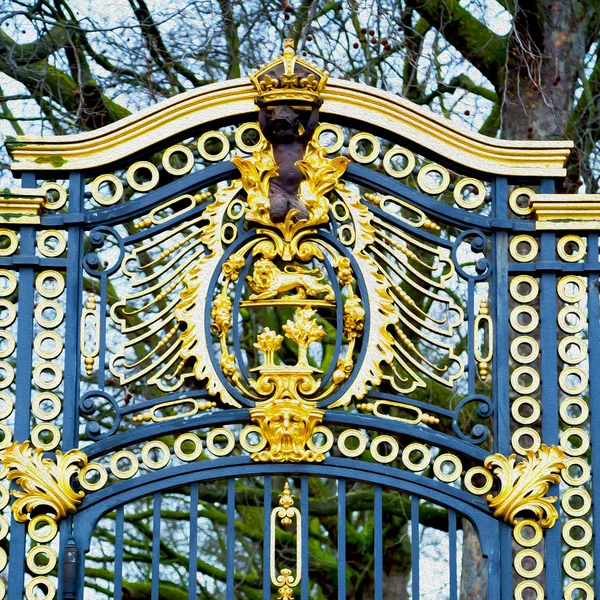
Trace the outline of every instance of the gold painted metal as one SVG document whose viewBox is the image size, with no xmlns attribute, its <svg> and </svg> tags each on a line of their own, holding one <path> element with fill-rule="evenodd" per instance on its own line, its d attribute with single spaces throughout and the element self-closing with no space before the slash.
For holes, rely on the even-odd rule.
<svg viewBox="0 0 600 600">
<path fill-rule="evenodd" d="M 534 513 L 541 527 L 546 528 L 552 527 L 558 518 L 558 513 L 553 504 L 557 497 L 545 497 L 551 485 L 560 481 L 559 472 L 564 468 L 566 458 L 563 450 L 555 446 L 546 447 L 543 443 L 538 451 L 526 450 L 525 458 L 516 463 L 516 455 L 512 455 L 508 458 L 498 454 L 487 457 L 484 463 L 484 467 L 490 470 L 499 481 L 500 489 L 497 495 L 488 495 L 486 499 L 495 516 L 501 518 L 511 525 L 515 525 L 519 514 L 524 511 Z"/>
<path fill-rule="evenodd" d="M 439 424 L 440 420 L 436 417 L 423 412 L 419 407 L 400 402 L 388 400 L 379 400 L 374 403 L 361 403 L 356 405 L 357 410 L 364 412 L 368 412 L 380 417 L 399 421 L 415 425 L 422 423 L 429 425 L 434 425 Z M 399 408 L 409 413 L 413 413 L 415 418 L 407 418 L 394 416 L 388 413 L 382 412 L 380 409 L 385 406 Z"/>
<path fill-rule="evenodd" d="M 534 277 L 527 275 L 520 275 L 513 278 L 510 284 L 510 294 L 517 302 L 524 303 L 528 303 L 534 300 L 538 296 L 539 290 L 539 285 L 537 281 Z M 523 293 L 519 292 L 519 286 L 523 284 L 529 286 L 529 292 Z"/>
<path fill-rule="evenodd" d="M 0 300 L 0 311 L 5 310 L 7 315 L 1 318 L 0 319 L 0 327 L 7 327 L 11 325 L 14 321 L 16 317 L 16 310 L 15 306 L 12 302 L 5 300 Z"/>
<path fill-rule="evenodd" d="M 14 373 L 14 369 L 12 365 L 4 361 L 0 361 L 0 390 L 9 387 L 13 383 L 15 374 Z"/>
<path fill-rule="evenodd" d="M 48 229 L 50 230 L 45 230 L 38 235 L 36 243 L 39 251 L 44 257 L 57 257 L 63 254 L 66 249 L 67 243 L 66 237 L 61 231 Z M 52 248 L 47 245 L 49 240 L 55 240 L 56 247 Z"/>
<path fill-rule="evenodd" d="M 240 446 L 246 451 L 250 453 L 254 453 L 262 450 L 267 446 L 267 441 L 262 435 L 261 429 L 256 425 L 248 425 L 241 431 L 239 439 Z M 255 444 L 251 444 L 248 440 L 248 436 L 251 434 L 255 434 L 259 436 L 259 441 Z"/>
<path fill-rule="evenodd" d="M 8 247 L 0 249 L 0 256 L 9 256 L 13 254 L 17 249 L 19 245 L 19 241 L 17 236 L 15 232 L 9 229 L 4 228 L 0 228 L 0 238 L 4 237 L 8 238 L 9 242 Z"/>
<path fill-rule="evenodd" d="M 529 366 L 520 366 L 513 371 L 511 375 L 511 385 L 516 392 L 523 395 L 528 395 L 534 392 L 539 388 L 540 382 L 540 377 L 538 371 Z M 521 376 L 529 377 L 530 381 L 528 384 L 521 382 Z"/>
<path fill-rule="evenodd" d="M 589 464 L 584 460 L 578 457 L 573 457 L 565 461 L 565 466 L 561 471 L 561 477 L 568 485 L 575 486 L 583 485 L 589 480 L 591 473 Z M 575 477 L 570 474 L 569 469 L 573 466 L 578 466 L 581 472 L 580 477 Z"/>
<path fill-rule="evenodd" d="M 420 170 L 417 177 L 417 182 L 421 190 L 428 194 L 435 195 L 442 193 L 447 189 L 450 183 L 450 176 L 448 171 L 440 165 L 432 163 L 424 166 Z M 427 180 L 427 177 L 432 173 L 438 174 L 440 177 L 440 182 L 436 185 L 430 185 Z"/>
<path fill-rule="evenodd" d="M 17 189 L 3 188 L 0 192 L 0 223 L 13 224 L 38 224 L 40 221 L 40 216 L 46 197 L 46 192 L 43 188 L 33 189 Z"/>
<path fill-rule="evenodd" d="M 347 429 L 339 435 L 337 444 L 339 449 L 342 454 L 348 457 L 356 457 L 361 455 L 365 450 L 367 446 L 367 438 L 363 432 L 355 429 Z M 346 443 L 349 438 L 357 440 L 358 444 L 356 448 L 354 449 L 349 448 Z"/>
<path fill-rule="evenodd" d="M 100 315 L 97 309 L 95 294 L 89 294 L 88 298 L 81 316 L 80 339 L 80 348 L 81 354 L 84 358 L 85 371 L 88 376 L 92 375 L 96 356 L 98 355 L 100 347 Z M 91 349 L 88 340 L 88 335 L 90 320 L 92 325 L 93 336 L 91 338 Z"/>
<path fill-rule="evenodd" d="M 461 460 L 455 455 L 448 453 L 443 453 L 445 454 L 438 455 L 434 461 L 433 468 L 434 474 L 436 478 L 443 482 L 448 483 L 454 482 L 460 478 L 462 474 L 463 466 Z M 444 473 L 444 465 L 449 463 L 453 465 L 453 471 L 448 474 Z"/>
<path fill-rule="evenodd" d="M 6 283 L 5 287 L 0 288 L 0 297 L 4 297 L 9 296 L 16 290 L 17 286 L 17 279 L 14 273 L 11 271 L 0 269 L 0 278 L 6 279 Z"/>
<path fill-rule="evenodd" d="M 81 486 L 88 491 L 95 491 L 101 489 L 108 482 L 108 474 L 106 469 L 102 464 L 93 462 L 87 464 L 79 473 L 78 478 Z M 88 472 L 96 473 L 98 480 L 95 482 L 90 482 L 87 478 Z"/>
<path fill-rule="evenodd" d="M 392 462 L 396 459 L 399 453 L 399 445 L 396 439 L 389 435 L 379 435 L 373 439 L 370 445 L 370 452 L 372 456 L 377 462 L 385 464 Z M 380 453 L 379 446 L 383 443 L 390 444 L 391 450 L 388 454 L 384 455 Z"/>
<path fill-rule="evenodd" d="M 562 361 L 569 364 L 577 364 L 584 360 L 587 356 L 588 349 L 587 344 L 584 340 L 575 336 L 567 336 L 561 340 L 558 346 L 558 354 Z M 574 345 L 578 352 L 574 355 L 569 353 L 570 350 Z"/>
<path fill-rule="evenodd" d="M 137 161 L 130 166 L 127 171 L 126 178 L 127 182 L 132 189 L 139 192 L 146 192 L 154 188 L 157 184 L 159 180 L 159 173 L 157 167 L 152 163 L 148 161 Z M 140 183 L 135 179 L 135 175 L 139 169 L 145 169 L 150 172 L 150 179 L 145 183 Z"/>
<path fill-rule="evenodd" d="M 369 133 L 362 132 L 354 135 L 351 139 L 349 144 L 348 151 L 352 159 L 356 162 L 363 164 L 368 164 L 373 162 L 378 158 L 380 150 L 380 142 L 375 136 Z M 358 145 L 361 141 L 366 141 L 370 143 L 373 149 L 366 155 L 359 154 L 357 149 Z"/>
<path fill-rule="evenodd" d="M 514 237 L 511 241 L 509 248 L 511 256 L 519 262 L 531 262 L 537 255 L 539 250 L 538 241 L 530 235 L 522 234 Z M 522 255 L 519 251 L 519 246 L 522 244 L 528 244 L 529 250 Z"/>
<path fill-rule="evenodd" d="M 543 538 L 543 530 L 539 523 L 531 519 L 524 519 L 517 522 L 513 530 L 513 536 L 516 542 L 521 546 L 527 548 L 531 548 L 540 543 Z M 533 538 L 526 538 L 523 534 L 523 530 L 528 527 L 532 529 L 534 533 Z"/>
<path fill-rule="evenodd" d="M 515 361 L 524 364 L 528 364 L 535 361 L 538 357 L 540 351 L 538 342 L 533 338 L 529 336 L 519 336 L 512 340 L 510 348 L 511 355 Z M 519 350 L 522 345 L 527 345 L 530 349 L 529 354 L 521 354 Z"/>
<path fill-rule="evenodd" d="M 593 560 L 589 553 L 581 550 L 571 550 L 565 554 L 563 561 L 563 567 L 568 576 L 574 579 L 585 579 L 589 577 L 593 570 Z M 581 570 L 575 570 L 572 565 L 573 561 L 580 559 L 584 561 L 585 565 Z"/>
<path fill-rule="evenodd" d="M 416 442 L 408 444 L 403 450 L 401 458 L 405 467 L 410 470 L 416 472 L 422 471 L 428 467 L 431 460 L 431 450 L 424 445 Z M 421 453 L 421 459 L 416 462 L 412 460 L 410 456 L 413 452 L 417 452 Z"/>
<path fill-rule="evenodd" d="M 9 522 L 4 516 L 0 515 L 0 540 L 5 539 L 8 534 L 9 528 Z"/>
<path fill-rule="evenodd" d="M 162 160 L 162 164 L 166 172 L 177 176 L 187 174 L 192 170 L 195 161 L 193 153 L 188 147 L 182 144 L 178 144 L 169 148 L 163 153 Z M 186 161 L 182 167 L 173 167 L 170 161 L 171 156 L 178 153 L 185 155 Z"/>
<path fill-rule="evenodd" d="M 38 394 L 33 398 L 31 408 L 32 414 L 38 419 L 45 421 L 53 420 L 59 415 L 62 409 L 62 401 L 53 392 L 43 392 Z M 50 410 L 44 411 L 42 409 L 42 403 L 47 403 L 48 401 L 52 406 Z"/>
<path fill-rule="evenodd" d="M 31 432 L 31 442 L 34 447 L 39 448 L 45 451 L 51 451 L 58 447 L 61 439 L 61 434 L 59 429 L 54 424 L 48 423 L 42 423 L 35 426 Z M 49 433 L 51 437 L 49 441 L 42 441 L 40 436 L 44 433 Z"/>
<path fill-rule="evenodd" d="M 239 126 L 235 134 L 235 142 L 237 147 L 244 152 L 250 154 L 259 150 L 262 144 L 262 140 L 261 139 L 262 133 L 257 122 L 248 122 L 250 123 L 245 123 Z M 252 145 L 246 144 L 243 140 L 243 135 L 248 131 L 255 131 L 258 138 L 257 144 Z"/>
<path fill-rule="evenodd" d="M 475 319 L 474 328 L 476 335 L 474 354 L 476 360 L 480 378 L 485 381 L 489 373 L 490 364 L 493 358 L 494 338 L 493 320 L 490 315 L 488 305 L 486 300 L 482 298 L 479 308 L 479 313 Z M 487 349 L 486 353 L 482 355 L 482 347 Z M 487 337 L 485 334 L 487 329 Z"/>
<path fill-rule="evenodd" d="M 525 456 L 528 450 L 535 452 L 541 447 L 541 438 L 539 434 L 535 429 L 528 427 L 522 427 L 514 431 L 511 437 L 511 444 L 513 449 L 520 455 Z M 526 447 L 522 445 L 521 440 L 524 437 L 529 437 L 532 441 L 530 446 Z"/>
<path fill-rule="evenodd" d="M 8 479 L 17 483 L 23 491 L 14 490 L 12 495 L 16 498 L 12 506 L 15 519 L 19 522 L 25 522 L 32 511 L 39 508 L 54 511 L 48 516 L 55 521 L 62 519 L 77 508 L 84 495 L 83 491 L 73 491 L 70 482 L 72 476 L 78 474 L 79 470 L 87 464 L 87 457 L 82 450 L 69 450 L 65 454 L 56 449 L 56 461 L 49 458 L 43 458 L 43 450 L 39 448 L 33 451 L 28 440 L 22 443 L 15 442 L 1 452 L 0 459 L 4 467 L 8 468 Z"/>
<path fill-rule="evenodd" d="M 585 297 L 586 285 L 585 281 L 580 276 L 571 275 L 560 278 L 557 287 L 558 294 L 562 300 L 568 303 L 575 303 L 580 301 Z M 572 292 L 569 286 L 573 286 L 574 290 Z"/>
<path fill-rule="evenodd" d="M 31 579 L 27 584 L 25 591 L 26 600 L 53 600 L 56 595 L 56 588 L 52 580 L 45 576 L 38 576 Z M 46 592 L 41 598 L 38 593 L 42 587 L 46 587 Z"/>
<path fill-rule="evenodd" d="M 42 185 L 41 188 L 45 193 L 45 197 L 43 203 L 43 207 L 49 210 L 58 210 L 63 207 L 66 203 L 68 195 L 66 189 L 60 184 L 52 182 L 49 182 Z M 59 195 L 56 201 L 51 201 L 49 197 L 49 192 L 55 192 Z"/>
<path fill-rule="evenodd" d="M 55 298 L 61 295 L 65 288 L 65 279 L 63 274 L 54 270 L 47 270 L 40 273 L 37 277 L 35 283 L 36 289 L 40 295 L 46 298 Z M 52 287 L 48 287 L 48 281 L 55 281 L 55 286 L 53 290 Z"/>
<path fill-rule="evenodd" d="M 593 536 L 593 531 L 591 526 L 587 521 L 578 518 L 568 520 L 563 526 L 562 531 L 563 538 L 570 547 L 577 548 L 583 548 L 589 544 Z M 581 529 L 583 533 L 582 537 L 577 539 L 572 536 L 572 528 L 577 528 Z"/>
<path fill-rule="evenodd" d="M 544 590 L 541 584 L 535 581 L 522 581 L 515 586 L 514 595 L 515 600 L 544 600 L 545 596 Z M 523 594 L 527 590 L 533 590 L 535 593 L 535 597 L 531 596 L 529 592 L 525 595 Z"/>
<path fill-rule="evenodd" d="M 561 504 L 563 509 L 569 516 L 576 517 L 582 517 L 588 513 L 592 505 L 592 501 L 590 495 L 585 489 L 577 488 L 570 488 L 563 493 L 561 499 Z M 571 506 L 571 500 L 573 497 L 581 499 L 581 506 L 578 508 Z"/>
<path fill-rule="evenodd" d="M 325 454 L 330 451 L 334 444 L 334 435 L 332 431 L 328 428 L 324 426 L 318 426 L 314 428 L 313 437 L 308 440 L 306 446 L 316 454 Z M 325 442 L 319 446 L 314 443 L 314 437 L 320 434 L 325 437 Z"/>
<path fill-rule="evenodd" d="M 128 479 L 134 476 L 139 471 L 139 463 L 138 459 L 132 451 L 122 450 L 117 452 L 111 457 L 110 464 L 111 474 L 120 479 Z M 129 462 L 129 467 L 123 470 L 119 467 L 119 461 L 123 459 Z"/>
<path fill-rule="evenodd" d="M 580 581 L 570 583 L 565 589 L 564 594 L 564 600 L 575 600 L 575 598 L 581 598 L 580 592 L 585 592 L 585 600 L 594 600 L 594 591 L 592 587 L 588 583 Z M 576 597 L 574 594 L 577 592 Z"/>
<path fill-rule="evenodd" d="M 541 415 L 541 408 L 539 402 L 534 398 L 527 396 L 521 396 L 515 400 L 511 408 L 511 413 L 516 422 L 523 425 L 533 424 Z M 524 416 L 520 413 L 520 409 L 522 406 L 526 406 L 530 407 L 531 411 L 530 415 Z"/>
<path fill-rule="evenodd" d="M 333 133 L 336 137 L 336 141 L 330 146 L 324 146 L 321 144 L 328 154 L 334 154 L 340 151 L 344 144 L 345 139 L 344 134 L 340 127 L 330 124 L 321 124 L 315 129 L 314 138 L 318 141 L 323 133 Z"/>
<path fill-rule="evenodd" d="M 169 462 L 171 457 L 169 448 L 168 448 L 167 444 L 159 440 L 154 440 L 145 444 L 141 451 L 142 462 L 149 468 L 156 470 L 164 468 Z M 155 460 L 150 457 L 150 453 L 154 450 L 158 450 L 161 454 L 161 457 Z"/>
<path fill-rule="evenodd" d="M 102 206 L 109 206 L 115 204 L 123 197 L 124 187 L 121 179 L 112 174 L 104 174 L 95 178 L 92 184 L 91 191 L 92 196 L 95 201 Z M 100 187 L 104 184 L 108 184 L 112 186 L 113 192 L 111 196 L 103 196 L 100 191 Z"/>
<path fill-rule="evenodd" d="M 13 335 L 8 331 L 4 330 L 0 330 L 0 340 L 4 341 L 0 348 L 0 358 L 6 358 L 10 356 L 14 352 L 16 345 L 16 341 Z"/>
<path fill-rule="evenodd" d="M 210 431 L 206 439 L 206 448 L 215 456 L 225 456 L 231 453 L 235 446 L 235 438 L 233 433 L 228 428 L 220 427 Z M 227 439 L 226 444 L 223 448 L 218 448 L 215 443 L 215 439 L 219 436 L 223 436 Z"/>
<path fill-rule="evenodd" d="M 198 141 L 197 147 L 201 157 L 208 161 L 215 162 L 223 160 L 230 152 L 230 144 L 228 138 L 222 133 L 218 131 L 209 131 L 201 135 Z M 207 151 L 206 146 L 207 140 L 215 139 L 221 142 L 222 148 L 217 154 L 212 154 Z"/>
<path fill-rule="evenodd" d="M 558 318 L 558 324 L 561 330 L 565 331 L 567 333 L 577 333 L 583 330 L 587 321 L 587 317 L 583 309 L 577 306 L 565 306 L 559 311 Z M 576 317 L 576 323 L 569 323 L 568 318 L 574 316 Z"/>
<path fill-rule="evenodd" d="M 517 553 L 514 559 L 514 566 L 515 570 L 521 577 L 528 578 L 537 578 L 541 573 L 544 566 L 544 560 L 541 554 L 535 550 L 525 549 L 527 550 L 522 550 Z M 535 566 L 531 569 L 526 569 L 523 565 L 523 561 L 528 558 L 532 558 L 535 562 Z"/>
<path fill-rule="evenodd" d="M 482 495 L 487 493 L 491 490 L 494 481 L 491 473 L 483 467 L 475 466 L 466 471 L 463 478 L 463 486 L 471 493 L 478 495 Z M 476 476 L 482 476 L 485 480 L 483 486 L 476 486 L 473 482 L 473 478 Z"/>
<path fill-rule="evenodd" d="M 455 203 L 459 206 L 468 210 L 473 210 L 481 206 L 485 200 L 486 196 L 486 189 L 483 183 L 477 179 L 473 178 L 462 178 L 455 186 L 453 193 Z M 465 200 L 463 196 L 463 191 L 469 187 L 473 187 L 476 189 L 477 193 L 474 199 L 469 201 Z"/>
<path fill-rule="evenodd" d="M 529 306 L 517 306 L 511 311 L 510 320 L 511 325 L 514 330 L 521 333 L 528 333 L 536 329 L 539 323 L 539 314 L 535 309 Z M 519 316 L 523 315 L 524 314 L 529 315 L 530 321 L 526 326 L 519 323 Z"/>
<path fill-rule="evenodd" d="M 270 546 L 269 563 L 271 582 L 278 590 L 278 599 L 286 599 L 293 600 L 293 590 L 301 580 L 302 576 L 302 529 L 301 516 L 299 510 L 294 507 L 294 501 L 288 483 L 286 482 L 282 493 L 279 498 L 279 506 L 272 509 L 270 523 Z M 295 577 L 291 569 L 286 568 L 280 569 L 278 574 L 275 561 L 276 535 L 276 522 L 279 518 L 281 525 L 287 526 L 295 522 L 296 529 L 295 533 L 296 537 L 296 556 Z"/>
<path fill-rule="evenodd" d="M 196 435 L 192 433 L 184 433 L 176 438 L 174 445 L 174 453 L 180 460 L 187 461 L 192 461 L 197 459 L 202 453 L 203 448 L 201 439 Z M 190 452 L 183 452 L 183 445 L 185 442 L 189 442 L 193 444 L 194 449 Z"/>
<path fill-rule="evenodd" d="M 33 540 L 40 543 L 45 543 L 49 542 L 55 538 L 58 532 L 58 528 L 57 521 L 51 516 L 40 514 L 34 517 L 28 522 L 27 529 L 28 535 Z M 47 532 L 43 533 L 44 526 L 48 528 Z M 42 527 L 38 528 L 41 523 Z"/>
<path fill-rule="evenodd" d="M 57 555 L 51 547 L 44 545 L 39 545 L 34 547 L 28 552 L 26 560 L 27 566 L 32 573 L 41 575 L 46 574 L 52 571 L 56 565 L 57 561 Z M 40 554 L 46 558 L 46 564 L 41 566 L 36 563 L 36 559 Z"/>
<path fill-rule="evenodd" d="M 560 436 L 560 444 L 566 454 L 573 456 L 580 456 L 584 454 L 588 451 L 590 444 L 590 439 L 588 434 L 583 429 L 575 427 L 570 427 L 562 432 Z M 580 445 L 576 447 L 569 443 L 569 439 L 573 437 L 580 439 Z"/>
<path fill-rule="evenodd" d="M 581 394 L 587 387 L 588 383 L 588 375 L 581 367 L 569 367 L 562 370 L 559 376 L 559 384 L 561 388 L 566 394 L 577 395 Z M 579 382 L 573 386 L 569 381 L 570 377 L 576 378 Z"/>
<path fill-rule="evenodd" d="M 416 164 L 416 160 L 414 154 L 405 148 L 399 147 L 394 147 L 389 150 L 386 153 L 383 160 L 383 167 L 387 174 L 394 178 L 398 179 L 406 177 L 412 173 Z M 406 164 L 404 168 L 400 170 L 394 169 L 391 160 L 397 156 L 401 156 L 405 158 Z"/>
<path fill-rule="evenodd" d="M 587 403 L 582 398 L 576 397 L 568 397 L 562 401 L 559 410 L 561 418 L 567 425 L 581 425 L 587 421 L 589 414 L 589 408 Z M 570 407 L 575 407 L 580 413 L 573 417 L 569 412 Z"/>
<path fill-rule="evenodd" d="M 556 230 L 572 230 L 576 231 L 587 230 L 595 230 L 600 228 L 600 195 L 594 194 L 534 194 L 530 200 L 531 211 L 536 221 L 536 229 L 541 230 L 551 229 Z"/>
<path fill-rule="evenodd" d="M 535 192 L 529 188 L 521 187 L 516 189 L 509 195 L 509 205 L 511 209 L 515 214 L 519 215 L 524 216 L 528 215 L 532 213 L 532 209 L 529 203 L 525 206 L 520 206 L 517 201 L 519 197 L 524 196 L 531 200 L 535 196 Z"/>
<path fill-rule="evenodd" d="M 135 415 L 131 420 L 136 423 L 149 422 L 160 422 L 192 416 L 199 412 L 211 409 L 216 407 L 216 403 L 210 401 L 191 399 L 185 398 L 161 403 L 154 406 L 150 410 L 139 415 Z M 158 412 L 166 409 L 184 406 L 190 407 L 187 410 L 164 416 L 158 416 Z"/>
<path fill-rule="evenodd" d="M 41 326 L 49 329 L 54 328 L 61 324 L 64 317 L 64 311 L 60 304 L 53 300 L 46 300 L 41 302 L 36 306 L 34 314 L 37 323 Z M 47 310 L 54 311 L 54 317 L 50 318 L 45 317 L 43 313 Z"/>
<path fill-rule="evenodd" d="M 34 369 L 33 374 L 33 380 L 36 386 L 42 390 L 52 390 L 58 387 L 62 381 L 63 373 L 62 369 L 54 363 L 47 361 L 39 363 Z M 51 375 L 49 379 L 44 375 Z M 3 381 L 0 385 L 2 388 Z M 3 366 L 0 362 L 0 366 Z"/>
<path fill-rule="evenodd" d="M 577 262 L 585 257 L 586 249 L 586 245 L 585 241 L 581 236 L 575 235 L 567 235 L 559 239 L 557 245 L 557 252 L 561 259 L 565 260 L 567 262 Z M 576 250 L 572 254 L 568 254 L 566 251 L 567 244 L 571 244 L 576 246 Z"/>
<path fill-rule="evenodd" d="M 14 407 L 14 401 L 12 397 L 8 393 L 4 392 L 0 392 L 0 420 L 5 419 L 11 415 L 13 411 Z"/>
</svg>

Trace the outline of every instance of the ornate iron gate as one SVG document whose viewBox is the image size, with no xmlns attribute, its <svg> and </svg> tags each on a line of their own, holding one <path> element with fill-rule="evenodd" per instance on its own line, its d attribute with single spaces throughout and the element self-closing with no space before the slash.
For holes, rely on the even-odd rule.
<svg viewBox="0 0 600 600">
<path fill-rule="evenodd" d="M 312 598 L 543 598 L 592 599 L 600 586 L 592 571 L 598 543 L 590 523 L 600 521 L 600 503 L 594 503 L 591 474 L 599 455 L 589 436 L 598 415 L 600 376 L 588 367 L 599 360 L 598 236 L 600 204 L 596 196 L 554 196 L 554 179 L 563 176 L 570 143 L 501 141 L 466 132 L 398 97 L 361 85 L 332 79 L 285 48 L 284 55 L 247 79 L 214 84 L 185 94 L 96 132 L 66 137 L 6 140 L 23 188 L 2 192 L 0 243 L 0 382 L 2 446 L 0 598 Z"/>
</svg>

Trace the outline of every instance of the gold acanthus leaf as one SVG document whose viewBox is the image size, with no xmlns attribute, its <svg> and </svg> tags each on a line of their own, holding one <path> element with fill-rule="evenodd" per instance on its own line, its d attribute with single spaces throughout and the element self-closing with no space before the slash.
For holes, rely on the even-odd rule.
<svg viewBox="0 0 600 600">
<path fill-rule="evenodd" d="M 564 468 L 565 454 L 562 448 L 542 444 L 537 451 L 527 450 L 524 458 L 517 462 L 514 454 L 508 457 L 498 454 L 488 456 L 483 465 L 500 480 L 500 492 L 495 496 L 489 494 L 486 499 L 495 516 L 501 518 L 509 524 L 514 525 L 520 513 L 527 512 L 533 513 L 542 528 L 551 528 L 559 517 L 554 504 L 558 498 L 546 496 L 551 485 L 560 482 L 560 471 Z"/>
<path fill-rule="evenodd" d="M 22 443 L 15 442 L 6 448 L 0 456 L 0 460 L 8 471 L 7 477 L 21 487 L 23 491 L 13 490 L 16 499 L 12 506 L 14 517 L 19 522 L 27 521 L 29 513 L 40 506 L 46 511 L 51 510 L 55 513 L 48 515 L 56 521 L 65 518 L 70 512 L 75 511 L 84 496 L 84 491 L 75 491 L 71 486 L 71 480 L 88 461 L 87 457 L 83 451 L 74 449 L 63 453 L 56 450 L 56 462 L 49 458 L 44 458 L 42 448 L 32 449 L 28 440 Z"/>
</svg>

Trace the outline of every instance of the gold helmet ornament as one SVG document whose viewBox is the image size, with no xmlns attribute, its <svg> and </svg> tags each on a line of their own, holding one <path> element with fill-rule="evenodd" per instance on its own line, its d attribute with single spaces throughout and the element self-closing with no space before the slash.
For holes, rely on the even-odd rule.
<svg viewBox="0 0 600 600">
<path fill-rule="evenodd" d="M 250 74 L 250 78 L 256 89 L 263 105 L 285 104 L 291 102 L 298 104 L 313 104 L 319 99 L 328 79 L 328 73 L 319 69 L 315 66 L 299 57 L 295 54 L 293 40 L 287 38 L 284 42 L 284 50 L 283 55 L 254 72 Z"/>
</svg>

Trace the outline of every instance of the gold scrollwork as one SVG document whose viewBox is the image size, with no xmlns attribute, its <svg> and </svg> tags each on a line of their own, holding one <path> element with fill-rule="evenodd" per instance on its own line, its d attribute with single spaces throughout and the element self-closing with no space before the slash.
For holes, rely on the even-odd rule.
<svg viewBox="0 0 600 600">
<path fill-rule="evenodd" d="M 87 456 L 80 450 L 70 450 L 65 453 L 56 450 L 56 462 L 49 458 L 43 458 L 43 450 L 39 448 L 33 451 L 28 440 L 22 443 L 13 443 L 1 453 L 0 458 L 4 467 L 8 468 L 8 479 L 17 483 L 24 491 L 13 490 L 16 499 L 13 503 L 12 508 L 15 519 L 19 522 L 27 521 L 30 512 L 40 507 L 54 512 L 48 516 L 55 521 L 62 519 L 70 512 L 75 510 L 84 496 L 84 491 L 75 491 L 71 486 L 71 477 L 87 464 Z"/>
<path fill-rule="evenodd" d="M 542 445 L 538 451 L 526 450 L 526 457 L 516 463 L 516 455 L 512 455 L 508 458 L 498 454 L 487 457 L 484 463 L 484 467 L 490 470 L 500 482 L 500 490 L 495 496 L 491 494 L 486 497 L 490 508 L 494 511 L 494 515 L 513 525 L 517 522 L 518 515 L 522 512 L 532 512 L 538 520 L 540 526 L 544 528 L 551 528 L 559 517 L 554 504 L 556 497 L 546 497 L 550 485 L 558 483 L 560 479 L 559 474 L 565 465 L 565 452 L 559 447 Z"/>
</svg>

